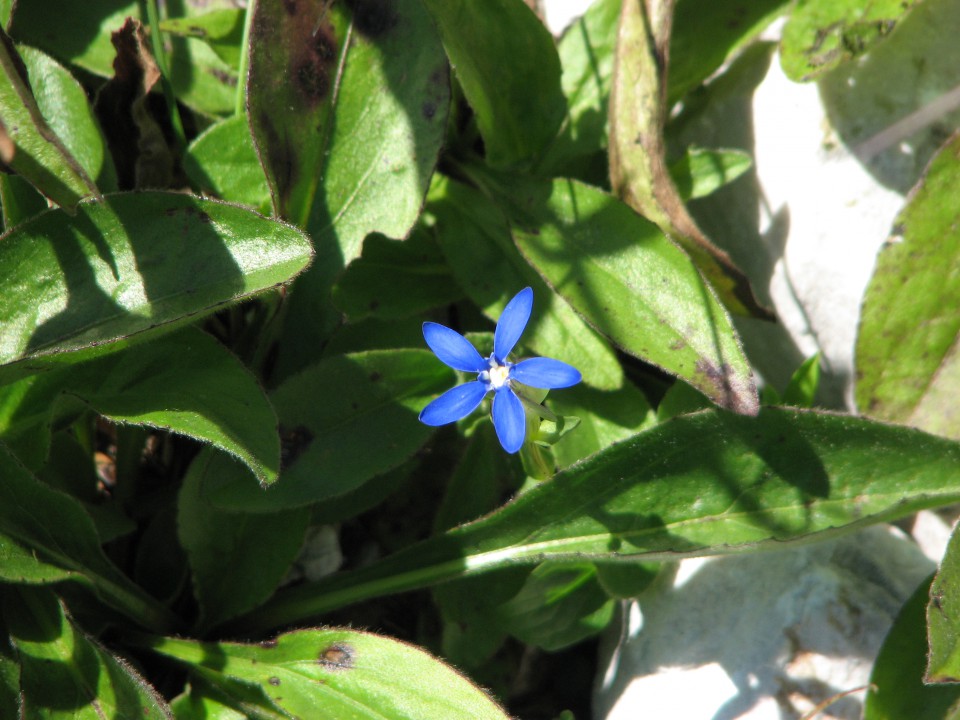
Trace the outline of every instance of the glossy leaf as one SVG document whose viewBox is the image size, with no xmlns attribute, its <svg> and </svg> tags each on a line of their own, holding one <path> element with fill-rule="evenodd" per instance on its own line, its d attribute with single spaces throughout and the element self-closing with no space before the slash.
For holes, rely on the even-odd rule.
<svg viewBox="0 0 960 720">
<path fill-rule="evenodd" d="M 607 114 L 616 43 L 616 32 L 621 0 L 595 0 L 586 11 L 567 28 L 558 44 L 558 52 L 562 68 L 561 85 L 567 104 L 567 114 L 554 141 L 550 144 L 536 167 L 540 174 L 584 177 L 576 171 L 585 158 L 601 156 L 595 182 L 607 181 L 605 149 L 607 145 Z"/>
<path fill-rule="evenodd" d="M 420 720 L 507 720 L 507 715 L 482 691 L 457 672 L 418 648 L 387 637 L 352 630 L 326 629 L 295 631 L 256 645 L 228 643 L 202 643 L 161 637 L 151 644 L 154 651 L 179 660 L 202 672 L 204 678 L 219 685 L 219 678 L 243 682 L 260 690 L 274 709 L 296 716 L 330 720 L 348 718 L 378 720 L 399 720 L 416 717 Z"/>
<path fill-rule="evenodd" d="M 146 192 L 117 194 L 79 206 L 74 217 L 63 211 L 50 211 L 16 227 L 0 239 L 0 364 L 21 362 L 20 371 L 29 372 L 37 358 L 96 347 L 186 319 L 192 319 L 291 279 L 308 264 L 313 253 L 308 238 L 290 226 L 266 219 L 242 208 L 178 193 Z"/>
<path fill-rule="evenodd" d="M 34 96 L 24 63 L 9 37 L 0 29 L 0 119 L 5 140 L 2 160 L 14 171 L 26 179 L 47 197 L 71 211 L 83 197 L 99 195 L 99 190 L 85 170 L 44 118 Z"/>
<path fill-rule="evenodd" d="M 888 36 L 917 0 L 805 0 L 796 4 L 783 30 L 781 42 L 781 64 L 786 75 L 796 81 L 812 80 L 841 64 L 864 55 L 873 46 Z"/>
<path fill-rule="evenodd" d="M 864 297 L 856 348 L 856 399 L 861 412 L 883 419 L 910 424 L 950 437 L 960 437 L 960 420 L 956 413 L 956 402 L 960 389 L 960 283 L 946 280 L 960 274 L 960 232 L 955 221 L 960 208 L 956 187 L 960 179 L 960 135 L 956 135 L 943 147 L 912 192 L 894 225 L 893 234 L 880 253 L 874 273 Z"/>
<path fill-rule="evenodd" d="M 935 683 L 960 683 L 960 627 L 955 610 L 960 604 L 960 538 L 955 530 L 951 535 L 944 557 L 932 583 L 927 608 L 928 639 L 929 643 L 928 663 L 925 681 Z"/>
<path fill-rule="evenodd" d="M 279 417 L 284 460 L 282 480 L 266 493 L 247 475 L 230 471 L 228 461 L 212 461 L 203 481 L 204 493 L 216 505 L 224 509 L 264 512 L 303 506 L 346 493 L 406 460 L 429 438 L 432 430 L 418 421 L 417 416 L 431 398 L 455 384 L 454 373 L 426 350 L 395 350 L 366 352 L 328 358 L 289 378 L 270 395 Z"/>
<path fill-rule="evenodd" d="M 399 319 L 454 302 L 462 298 L 463 292 L 454 280 L 448 267 L 431 234 L 423 228 L 415 229 L 408 240 L 401 242 L 393 241 L 378 235 L 370 235 L 364 243 L 362 256 L 353 262 L 341 276 L 334 288 L 332 301 L 353 321 L 369 317 L 388 319 Z"/>
<path fill-rule="evenodd" d="M 730 320 L 688 257 L 665 237 L 657 227 L 608 194 L 575 181 L 559 180 L 549 183 L 530 183 L 516 199 L 516 221 L 512 232 L 518 249 L 556 291 L 592 325 L 628 353 L 658 366 L 693 385 L 720 406 L 745 414 L 755 414 L 759 404 L 752 374 Z"/>
<path fill-rule="evenodd" d="M 486 0 L 482 5 L 466 0 L 423 0 L 438 26 L 446 51 L 467 100 L 476 114 L 478 128 L 484 140 L 487 161 L 494 166 L 515 165 L 535 159 L 554 136 L 563 118 L 565 103 L 560 84 L 561 69 L 553 39 L 545 27 L 521 0 Z M 504 58 L 510 58 L 511 72 L 504 72 Z"/>
<path fill-rule="evenodd" d="M 670 166 L 670 172 L 681 198 L 686 201 L 706 196 L 734 180 L 750 169 L 752 160 L 749 154 L 738 150 L 711 150 L 700 148 L 688 147 L 684 156 Z"/>
<path fill-rule="evenodd" d="M 20 584 L 45 584 L 68 579 L 82 583 L 97 593 L 103 601 L 136 621 L 157 629 L 172 626 L 172 620 L 166 609 L 147 597 L 107 560 L 101 549 L 94 525 L 77 501 L 40 483 L 0 446 L 0 534 L 0 578 L 6 582 Z"/>
<path fill-rule="evenodd" d="M 755 418 L 713 410 L 679 417 L 619 443 L 563 471 L 487 517 L 411 547 L 369 567 L 283 592 L 245 620 L 243 627 L 267 627 L 298 621 L 362 599 L 421 587 L 452 578 L 468 577 L 515 564 L 536 564 L 550 559 L 604 562 L 627 560 L 661 561 L 688 556 L 757 551 L 789 541 L 831 536 L 958 501 L 960 490 L 948 481 L 960 470 L 960 445 L 918 431 L 840 415 L 768 408 Z"/>
<path fill-rule="evenodd" d="M 903 606 L 888 633 L 873 666 L 863 711 L 863 720 L 955 720 L 958 716 L 955 705 L 960 698 L 960 687 L 934 687 L 923 684 L 923 674 L 927 659 L 925 607 L 929 599 L 930 583 L 928 579 L 922 583 Z"/>
<path fill-rule="evenodd" d="M 39 110 L 51 129 L 79 164 L 87 177 L 93 180 L 102 192 L 116 191 L 116 173 L 104 139 L 87 97 L 86 91 L 68 71 L 45 53 L 27 46 L 21 46 L 19 53 L 25 65 L 31 88 Z"/>
<path fill-rule="evenodd" d="M 436 219 L 435 228 L 437 240 L 456 278 L 469 296 L 494 323 L 499 317 L 510 298 L 523 287 L 532 286 L 535 300 L 532 318 L 521 341 L 535 354 L 564 361 L 580 370 L 586 383 L 601 389 L 615 389 L 623 383 L 623 371 L 615 354 L 607 343 L 574 312 L 572 308 L 550 290 L 539 275 L 526 263 L 511 241 L 508 222 L 503 212 L 480 192 L 452 180 L 438 179 L 431 190 L 427 212 Z"/>
<path fill-rule="evenodd" d="M 216 123 L 198 136 L 189 146 L 184 161 L 184 169 L 197 188 L 229 201 L 242 203 L 265 212 L 270 208 L 270 195 L 265 176 L 253 145 L 246 115 L 234 115 Z"/>
<path fill-rule="evenodd" d="M 297 283 L 289 299 L 276 373 L 281 378 L 303 369 L 314 360 L 309 348 L 322 345 L 341 318 L 331 310 L 330 291 L 338 272 L 360 254 L 363 238 L 375 231 L 396 239 L 405 237 L 416 222 L 445 134 L 449 100 L 449 70 L 434 24 L 418 0 L 394 0 L 382 3 L 330 3 L 325 0 L 304 0 L 288 15 L 283 3 L 260 2 L 256 5 L 251 44 L 248 107 L 253 137 L 270 186 L 275 212 L 307 230 L 315 238 L 319 254 L 314 267 Z M 295 78 L 291 83 L 276 83 L 277 76 Z"/>
<path fill-rule="evenodd" d="M 177 524 L 179 539 L 189 558 L 195 591 L 201 612 L 200 625 L 209 627 L 256 607 L 273 593 L 292 563 L 301 547 L 310 517 L 309 509 L 300 509 L 256 515 L 221 511 L 209 503 L 203 496 L 200 485 L 216 453 L 208 449 L 195 458 L 186 476 L 178 498 Z"/>
<path fill-rule="evenodd" d="M 21 718 L 53 720 L 100 720 L 105 717 L 134 717 L 149 720 L 163 720 L 173 717 L 164 699 L 125 661 L 115 656 L 84 634 L 65 613 L 56 596 L 44 589 L 6 589 L 2 594 L 4 617 L 20 662 Z"/>
</svg>

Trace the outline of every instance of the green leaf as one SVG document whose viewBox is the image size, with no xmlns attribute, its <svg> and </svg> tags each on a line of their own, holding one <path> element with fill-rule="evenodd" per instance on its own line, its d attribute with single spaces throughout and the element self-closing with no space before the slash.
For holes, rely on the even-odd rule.
<svg viewBox="0 0 960 720">
<path fill-rule="evenodd" d="M 166 702 L 128 663 L 112 654 L 83 633 L 65 613 L 55 595 L 45 589 L 23 588 L 7 588 L 0 593 L 6 622 L 20 662 L 21 717 L 27 720 L 101 720 L 106 717 L 162 720 L 173 717 Z"/>
<path fill-rule="evenodd" d="M 160 428 L 208 442 L 241 459 L 263 484 L 275 482 L 279 471 L 280 449 L 276 416 L 265 394 L 252 374 L 228 351 L 210 336 L 191 328 L 148 343 L 137 345 L 99 359 L 48 373 L 33 382 L 15 407 L 8 407 L 4 417 L 0 416 L 0 437 L 10 434 L 14 439 L 40 422 L 48 426 L 55 403 L 62 394 L 81 399 L 100 414 L 116 422 Z"/>
<path fill-rule="evenodd" d="M 127 17 L 140 18 L 139 3 L 135 1 L 113 0 L 88 0 L 81 3 L 65 3 L 53 14 L 45 3 L 18 2 L 9 28 L 10 34 L 16 41 L 36 47 L 61 60 L 75 65 L 102 76 L 111 76 L 115 53 L 110 34 L 121 27 Z"/>
<path fill-rule="evenodd" d="M 454 373 L 426 350 L 392 350 L 366 352 L 328 358 L 289 378 L 270 395 L 279 416 L 284 455 L 282 480 L 266 493 L 246 476 L 230 471 L 228 462 L 212 460 L 203 480 L 204 491 L 211 502 L 224 509 L 263 512 L 303 506 L 346 493 L 406 460 L 427 441 L 433 430 L 418 421 L 419 411 L 436 395 L 455 385 Z"/>
<path fill-rule="evenodd" d="M 558 415 L 575 416 L 580 419 L 580 424 L 551 448 L 559 467 L 564 468 L 654 425 L 655 416 L 644 394 L 632 383 L 626 380 L 621 388 L 612 392 L 601 391 L 582 384 L 553 394 L 549 398 L 549 405 Z"/>
<path fill-rule="evenodd" d="M 295 716 L 334 720 L 346 718 L 378 720 L 398 720 L 415 717 L 419 720 L 507 720 L 507 715 L 481 690 L 451 668 L 418 648 L 383 636 L 343 629 L 297 631 L 281 635 L 277 639 L 253 645 L 229 643 L 199 643 L 169 638 L 158 638 L 150 644 L 153 650 L 186 663 L 189 670 L 201 670 L 206 680 L 218 683 L 219 678 L 236 680 L 260 690 L 275 708 Z"/>
<path fill-rule="evenodd" d="M 748 153 L 738 150 L 710 150 L 691 146 L 687 148 L 684 156 L 670 166 L 670 173 L 682 199 L 686 201 L 707 196 L 747 172 L 752 165 L 752 158 Z"/>
<path fill-rule="evenodd" d="M 79 582 L 92 589 L 106 603 L 141 624 L 158 629 L 172 627 L 173 621 L 168 611 L 147 596 L 108 561 L 101 549 L 94 525 L 77 501 L 40 483 L 29 473 L 0 445 L 0 534 L 0 580 L 18 584 L 45 584 L 67 579 Z"/>
<path fill-rule="evenodd" d="M 221 60 L 233 68 L 238 68 L 240 60 L 245 10 L 238 8 L 223 8 L 209 11 L 187 18 L 173 18 L 160 22 L 160 30 L 178 36 L 196 38 L 208 44 Z"/>
<path fill-rule="evenodd" d="M 62 354 L 102 346 L 149 330 L 209 314 L 223 306 L 289 280 L 308 264 L 313 252 L 308 238 L 296 229 L 235 206 L 178 193 L 148 192 L 116 194 L 80 205 L 74 217 L 61 210 L 50 211 L 16 227 L 0 239 L 0 364 L 20 362 L 20 374 L 37 370 L 41 356 L 51 362 L 64 361 Z"/>
<path fill-rule="evenodd" d="M 200 626 L 210 627 L 256 607 L 272 594 L 295 558 L 303 542 L 310 515 L 307 508 L 256 515 L 245 513 L 225 512 L 214 507 L 203 496 L 200 485 L 216 452 L 207 449 L 196 457 L 190 466 L 179 494 L 177 524 L 180 541 L 187 553 L 192 571 L 195 591 L 201 610 Z"/>
<path fill-rule="evenodd" d="M 0 122 L 7 147 L 2 151 L 3 161 L 14 171 L 26 179 L 47 197 L 71 211 L 82 198 L 100 194 L 98 189 L 81 164 L 45 120 L 33 92 L 26 67 L 9 37 L 0 28 Z"/>
<path fill-rule="evenodd" d="M 90 0 L 82 3 L 66 3 L 53 14 L 44 3 L 23 2 L 17 5 L 10 30 L 11 36 L 18 41 L 38 48 L 63 62 L 75 65 L 100 77 L 111 77 L 114 73 L 113 63 L 116 55 L 111 33 L 118 31 L 128 17 L 146 22 L 147 18 L 140 13 L 143 3 L 124 0 Z M 208 115 L 227 114 L 234 109 L 237 77 L 235 69 L 223 62 L 204 41 L 188 38 L 173 38 L 169 45 L 168 61 L 170 80 L 178 100 Z M 196 10 L 193 3 L 181 4 L 192 16 L 206 10 L 231 7 L 229 0 L 212 0 Z"/>
<path fill-rule="evenodd" d="M 484 141 L 487 161 L 496 167 L 520 164 L 535 159 L 555 135 L 564 115 L 565 103 L 560 83 L 561 69 L 554 41 L 543 24 L 521 0 L 487 0 L 482 5 L 466 0 L 423 0 L 436 22 L 446 51 L 467 100 L 476 114 L 478 127 Z"/>
<path fill-rule="evenodd" d="M 218 122 L 199 135 L 190 145 L 184 158 L 184 169 L 196 187 L 207 193 L 212 193 L 225 200 L 242 203 L 264 211 L 270 207 L 270 195 L 263 170 L 253 145 L 246 115 L 235 115 Z"/>
<path fill-rule="evenodd" d="M 907 601 L 900 611 L 885 639 L 874 664 L 864 706 L 863 720 L 955 720 L 958 716 L 955 708 L 950 711 L 960 697 L 960 687 L 939 687 L 924 685 L 923 673 L 927 658 L 925 608 L 929 598 L 930 584 L 928 579 L 922 583 Z"/>
<path fill-rule="evenodd" d="M 960 283 L 944 280 L 960 274 L 960 230 L 955 222 L 960 206 L 956 190 L 960 177 L 960 135 L 956 135 L 943 147 L 913 191 L 894 225 L 893 234 L 879 254 L 874 274 L 865 293 L 856 347 L 856 400 L 861 411 L 874 417 L 917 426 L 949 437 L 960 437 L 960 421 L 955 410 L 960 387 L 960 342 Z"/>
<path fill-rule="evenodd" d="M 262 2 L 256 5 L 252 31 L 248 101 L 253 138 L 265 170 L 276 213 L 311 232 L 319 252 L 315 266 L 296 283 L 289 297 L 276 371 L 280 379 L 302 369 L 317 359 L 313 348 L 320 347 L 341 318 L 331 310 L 330 291 L 338 272 L 360 254 L 363 238 L 375 231 L 396 239 L 407 236 L 417 220 L 444 137 L 450 100 L 449 70 L 434 24 L 418 0 L 393 0 L 381 3 L 330 3 L 325 0 L 304 0 L 289 14 L 282 3 Z M 277 77 L 292 77 L 292 83 L 277 83 Z"/>
<path fill-rule="evenodd" d="M 782 400 L 783 404 L 799 407 L 813 407 L 820 380 L 820 353 L 816 353 L 805 360 L 792 376 L 784 392 Z"/>
<path fill-rule="evenodd" d="M 434 219 L 437 240 L 461 286 L 487 317 L 496 322 L 510 298 L 525 286 L 533 287 L 535 298 L 533 314 L 522 338 L 523 345 L 539 355 L 559 359 L 572 365 L 582 372 L 585 382 L 594 387 L 610 390 L 620 387 L 623 381 L 623 372 L 616 355 L 607 343 L 575 313 L 570 306 L 550 290 L 539 275 L 528 265 L 511 241 L 508 222 L 502 211 L 480 192 L 455 181 L 437 177 L 431 190 L 427 211 Z"/>
<path fill-rule="evenodd" d="M 23 46 L 18 48 L 25 65 L 31 89 L 39 110 L 51 129 L 79 164 L 87 177 L 93 179 L 102 191 L 108 192 L 117 190 L 116 172 L 98 123 L 90 106 L 86 92 L 67 70 L 49 56 L 34 48 Z"/>
<path fill-rule="evenodd" d="M 624 560 L 660 561 L 689 556 L 755 551 L 782 546 L 784 541 L 828 537 L 959 500 L 960 492 L 950 481 L 960 469 L 960 445 L 915 430 L 849 417 L 809 411 L 763 408 L 757 418 L 713 410 L 682 416 L 643 432 L 561 472 L 485 518 L 413 546 L 369 567 L 281 592 L 264 607 L 247 617 L 241 627 L 270 627 L 304 619 L 359 600 L 422 587 L 453 578 L 468 577 L 515 564 L 537 564 L 546 560 L 613 562 Z"/>
<path fill-rule="evenodd" d="M 607 142 L 607 113 L 616 42 L 617 21 L 622 0 L 596 0 L 564 33 L 558 44 L 558 53 L 562 67 L 561 86 L 567 102 L 567 114 L 557 136 L 547 149 L 537 166 L 538 173 L 555 176 L 576 176 L 599 183 L 607 182 L 606 152 Z M 584 158 L 598 158 L 590 167 L 600 166 L 587 178 L 579 171 Z"/>
<path fill-rule="evenodd" d="M 383 319 L 401 319 L 440 306 L 449 304 L 462 298 L 463 293 L 451 276 L 450 271 L 430 233 L 419 226 L 405 242 L 393 241 L 376 234 L 368 236 L 364 243 L 362 256 L 350 264 L 333 288 L 333 302 L 353 321 L 371 317 Z"/>
<path fill-rule="evenodd" d="M 551 183 L 526 183 L 522 194 L 515 194 L 514 240 L 520 251 L 545 279 L 586 320 L 625 351 L 687 381 L 720 406 L 746 414 L 755 414 L 759 403 L 753 376 L 728 316 L 689 258 L 653 225 L 607 193 L 571 180 L 558 180 Z"/>
<path fill-rule="evenodd" d="M 860 57 L 891 33 L 902 18 L 916 4 L 918 0 L 803 0 L 796 4 L 782 32 L 780 57 L 784 72 L 794 81 L 808 81 L 826 73 L 842 63 Z"/>
<path fill-rule="evenodd" d="M 668 72 L 668 105 L 671 106 L 714 74 L 732 54 L 746 46 L 780 14 L 789 3 L 785 0 L 754 0 L 746 4 L 735 0 L 718 0 L 704 4 L 699 0 L 678 0 L 674 12 L 670 46 L 670 60 Z"/>
<path fill-rule="evenodd" d="M 560 650 L 601 632 L 613 618 L 615 605 L 598 582 L 596 568 L 590 563 L 567 564 L 545 563 L 535 568 L 518 593 L 507 601 L 497 606 L 493 614 L 499 625 L 524 642 L 549 651 Z"/>
<path fill-rule="evenodd" d="M 0 205 L 2 205 L 3 227 L 7 231 L 22 222 L 48 209 L 48 203 L 41 193 L 23 178 L 17 175 L 0 174 Z"/>
<path fill-rule="evenodd" d="M 960 683 L 960 625 L 957 618 L 956 609 L 960 603 L 960 538 L 955 529 L 951 536 L 943 559 L 930 588 L 927 616 L 929 646 L 928 663 L 925 682 L 936 683 Z"/>
</svg>

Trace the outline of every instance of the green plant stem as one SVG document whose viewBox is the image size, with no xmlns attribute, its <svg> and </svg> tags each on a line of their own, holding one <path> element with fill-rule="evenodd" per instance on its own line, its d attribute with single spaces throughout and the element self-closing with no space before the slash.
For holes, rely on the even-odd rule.
<svg viewBox="0 0 960 720">
<path fill-rule="evenodd" d="M 177 146 L 177 150 L 181 155 L 185 152 L 187 144 L 183 125 L 175 95 L 169 79 L 169 67 L 160 29 L 160 18 L 157 0 L 147 0 L 146 4 L 151 41 L 151 45 L 155 60 L 161 72 L 161 84 L 168 110 L 170 120 Z"/>
<path fill-rule="evenodd" d="M 241 46 L 241 53 L 239 67 L 234 111 L 237 116 L 246 113 L 246 101 L 247 77 L 249 65 L 250 39 L 252 24 L 258 0 L 249 0 L 246 11 Z"/>
</svg>

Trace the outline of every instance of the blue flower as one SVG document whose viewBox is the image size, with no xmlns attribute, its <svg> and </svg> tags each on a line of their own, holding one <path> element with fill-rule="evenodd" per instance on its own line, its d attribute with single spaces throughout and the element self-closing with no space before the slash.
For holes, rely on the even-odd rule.
<svg viewBox="0 0 960 720">
<path fill-rule="evenodd" d="M 516 453 L 524 444 L 526 427 L 523 404 L 514 387 L 514 382 L 542 389 L 566 388 L 581 381 L 581 373 L 570 365 L 557 360 L 537 357 L 514 363 L 506 361 L 527 325 L 533 306 L 533 290 L 528 287 L 519 292 L 506 306 L 497 324 L 494 336 L 494 352 L 485 360 L 469 341 L 454 330 L 433 322 L 423 323 L 423 335 L 429 347 L 443 363 L 458 371 L 477 373 L 477 379 L 452 388 L 428 404 L 419 415 L 420 421 L 431 426 L 444 425 L 463 418 L 477 408 L 487 393 L 493 391 L 492 416 L 499 442 L 508 453 Z"/>
</svg>

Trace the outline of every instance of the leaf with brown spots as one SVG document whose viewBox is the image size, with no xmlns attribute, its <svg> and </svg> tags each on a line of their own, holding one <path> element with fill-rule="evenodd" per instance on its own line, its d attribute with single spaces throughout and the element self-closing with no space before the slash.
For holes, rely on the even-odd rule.
<svg viewBox="0 0 960 720">
<path fill-rule="evenodd" d="M 157 638 L 149 644 L 154 651 L 185 663 L 189 670 L 234 701 L 249 701 L 251 685 L 260 692 L 260 705 L 270 711 L 313 720 L 410 720 L 509 720 L 507 716 L 488 695 L 455 670 L 419 648 L 391 638 L 370 633 L 339 628 L 298 630 L 280 635 L 270 646 L 224 642 L 203 643 L 173 638 Z"/>
</svg>

